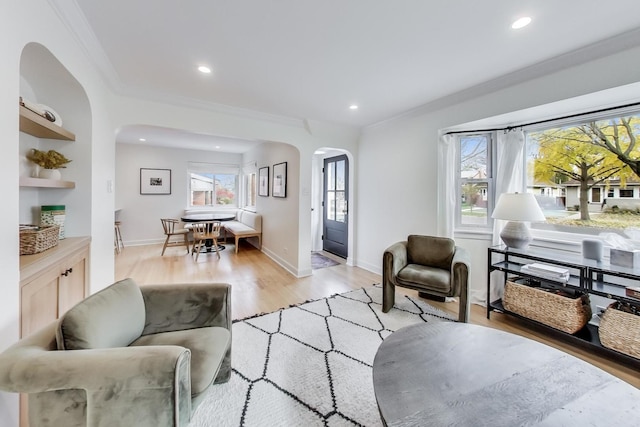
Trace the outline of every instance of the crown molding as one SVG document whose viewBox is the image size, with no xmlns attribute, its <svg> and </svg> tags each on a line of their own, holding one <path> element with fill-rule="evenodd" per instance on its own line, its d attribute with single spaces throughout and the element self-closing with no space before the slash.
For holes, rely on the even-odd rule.
<svg viewBox="0 0 640 427">
<path fill-rule="evenodd" d="M 640 28 L 628 31 L 540 62 L 443 97 L 434 100 L 392 117 L 363 127 L 363 131 L 368 131 L 403 118 L 417 116 L 442 109 L 529 81 L 569 68 L 606 57 L 636 47 L 640 46 Z"/>
<path fill-rule="evenodd" d="M 123 91 L 123 85 L 119 76 L 106 54 L 81 10 L 78 6 L 76 0 L 47 0 L 52 8 L 69 31 L 85 54 L 90 60 L 103 79 L 112 89 L 116 93 Z"/>
</svg>

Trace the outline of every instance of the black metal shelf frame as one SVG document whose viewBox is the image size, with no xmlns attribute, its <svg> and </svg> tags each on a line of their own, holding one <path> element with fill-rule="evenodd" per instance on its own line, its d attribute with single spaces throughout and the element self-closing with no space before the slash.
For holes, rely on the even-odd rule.
<svg viewBox="0 0 640 427">
<path fill-rule="evenodd" d="M 491 297 L 491 272 L 496 271 L 504 272 L 504 282 L 508 279 L 510 275 L 536 281 L 551 287 L 560 287 L 569 288 L 583 292 L 633 304 L 640 306 L 640 300 L 626 297 L 625 290 L 627 283 L 637 283 L 640 287 L 640 269 L 629 269 L 590 260 L 584 260 L 576 256 L 551 252 L 544 254 L 531 250 L 512 249 L 504 246 L 496 246 L 488 248 L 487 281 L 487 300 Z M 640 360 L 622 353 L 603 347 L 599 338 L 597 325 L 589 323 L 581 330 L 572 335 L 558 330 L 504 309 L 501 300 L 487 302 L 487 319 L 490 319 L 490 311 L 497 311 L 520 319 L 530 325 L 535 329 L 593 351 L 640 370 Z M 556 281 L 541 277 L 522 270 L 522 266 L 532 261 L 568 268 L 571 272 L 568 282 Z M 606 277 L 615 278 L 623 283 L 614 283 L 605 279 Z M 501 256 L 502 259 L 494 261 L 494 256 Z"/>
</svg>

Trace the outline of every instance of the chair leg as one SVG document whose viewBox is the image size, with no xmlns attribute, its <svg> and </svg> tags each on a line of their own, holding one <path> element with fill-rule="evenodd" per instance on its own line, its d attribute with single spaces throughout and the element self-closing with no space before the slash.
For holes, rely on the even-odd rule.
<svg viewBox="0 0 640 427">
<path fill-rule="evenodd" d="M 458 322 L 465 323 L 469 322 L 470 316 L 470 309 L 469 298 L 468 283 L 466 280 L 461 287 L 459 299 L 459 309 Z"/>
<path fill-rule="evenodd" d="M 218 259 L 222 258 L 220 256 L 220 255 L 218 247 L 218 242 L 216 238 L 214 238 L 213 241 L 213 246 L 215 249 L 217 256 Z"/>
<path fill-rule="evenodd" d="M 239 243 L 240 238 L 237 235 L 235 238 L 235 252 L 237 255 L 238 251 Z"/>
<path fill-rule="evenodd" d="M 383 281 L 383 304 L 382 311 L 385 313 L 389 312 L 391 308 L 393 308 L 395 301 L 395 285 L 387 281 Z"/>
<path fill-rule="evenodd" d="M 188 255 L 190 251 L 188 236 L 188 233 L 185 233 L 184 235 L 184 239 L 185 245 L 187 252 Z"/>
<path fill-rule="evenodd" d="M 168 235 L 164 243 L 162 251 L 161 256 L 163 256 L 168 245 L 168 244 L 170 237 L 169 235 Z"/>
</svg>

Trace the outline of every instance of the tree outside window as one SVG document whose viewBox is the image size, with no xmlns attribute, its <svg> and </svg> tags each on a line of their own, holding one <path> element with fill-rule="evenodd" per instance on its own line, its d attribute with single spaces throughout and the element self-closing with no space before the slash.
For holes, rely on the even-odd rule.
<svg viewBox="0 0 640 427">
<path fill-rule="evenodd" d="M 528 191 L 535 194 L 548 219 L 547 223 L 565 227 L 587 227 L 598 233 L 605 229 L 622 229 L 632 225 L 637 225 L 640 220 L 640 196 L 624 204 L 625 209 L 620 209 L 619 198 L 612 197 L 617 193 L 621 197 L 633 197 L 633 187 L 640 185 L 640 146 L 637 139 L 640 134 L 640 116 L 629 116 L 589 122 L 571 126 L 555 128 L 529 133 L 527 140 L 527 153 Z M 621 221 L 623 213 L 625 220 Z"/>
</svg>

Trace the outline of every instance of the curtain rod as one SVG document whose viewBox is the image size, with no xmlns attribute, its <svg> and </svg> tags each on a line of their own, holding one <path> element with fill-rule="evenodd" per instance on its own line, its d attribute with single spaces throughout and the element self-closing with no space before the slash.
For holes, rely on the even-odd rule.
<svg viewBox="0 0 640 427">
<path fill-rule="evenodd" d="M 447 135 L 451 135 L 467 133 L 480 133 L 498 131 L 504 130 L 505 131 L 509 131 L 518 128 L 524 127 L 568 119 L 575 118 L 587 115 L 612 111 L 636 106 L 640 106 L 640 101 L 619 106 L 604 108 L 602 109 L 579 113 L 548 119 L 520 124 L 506 127 L 475 130 L 453 131 L 444 133 Z"/>
</svg>

